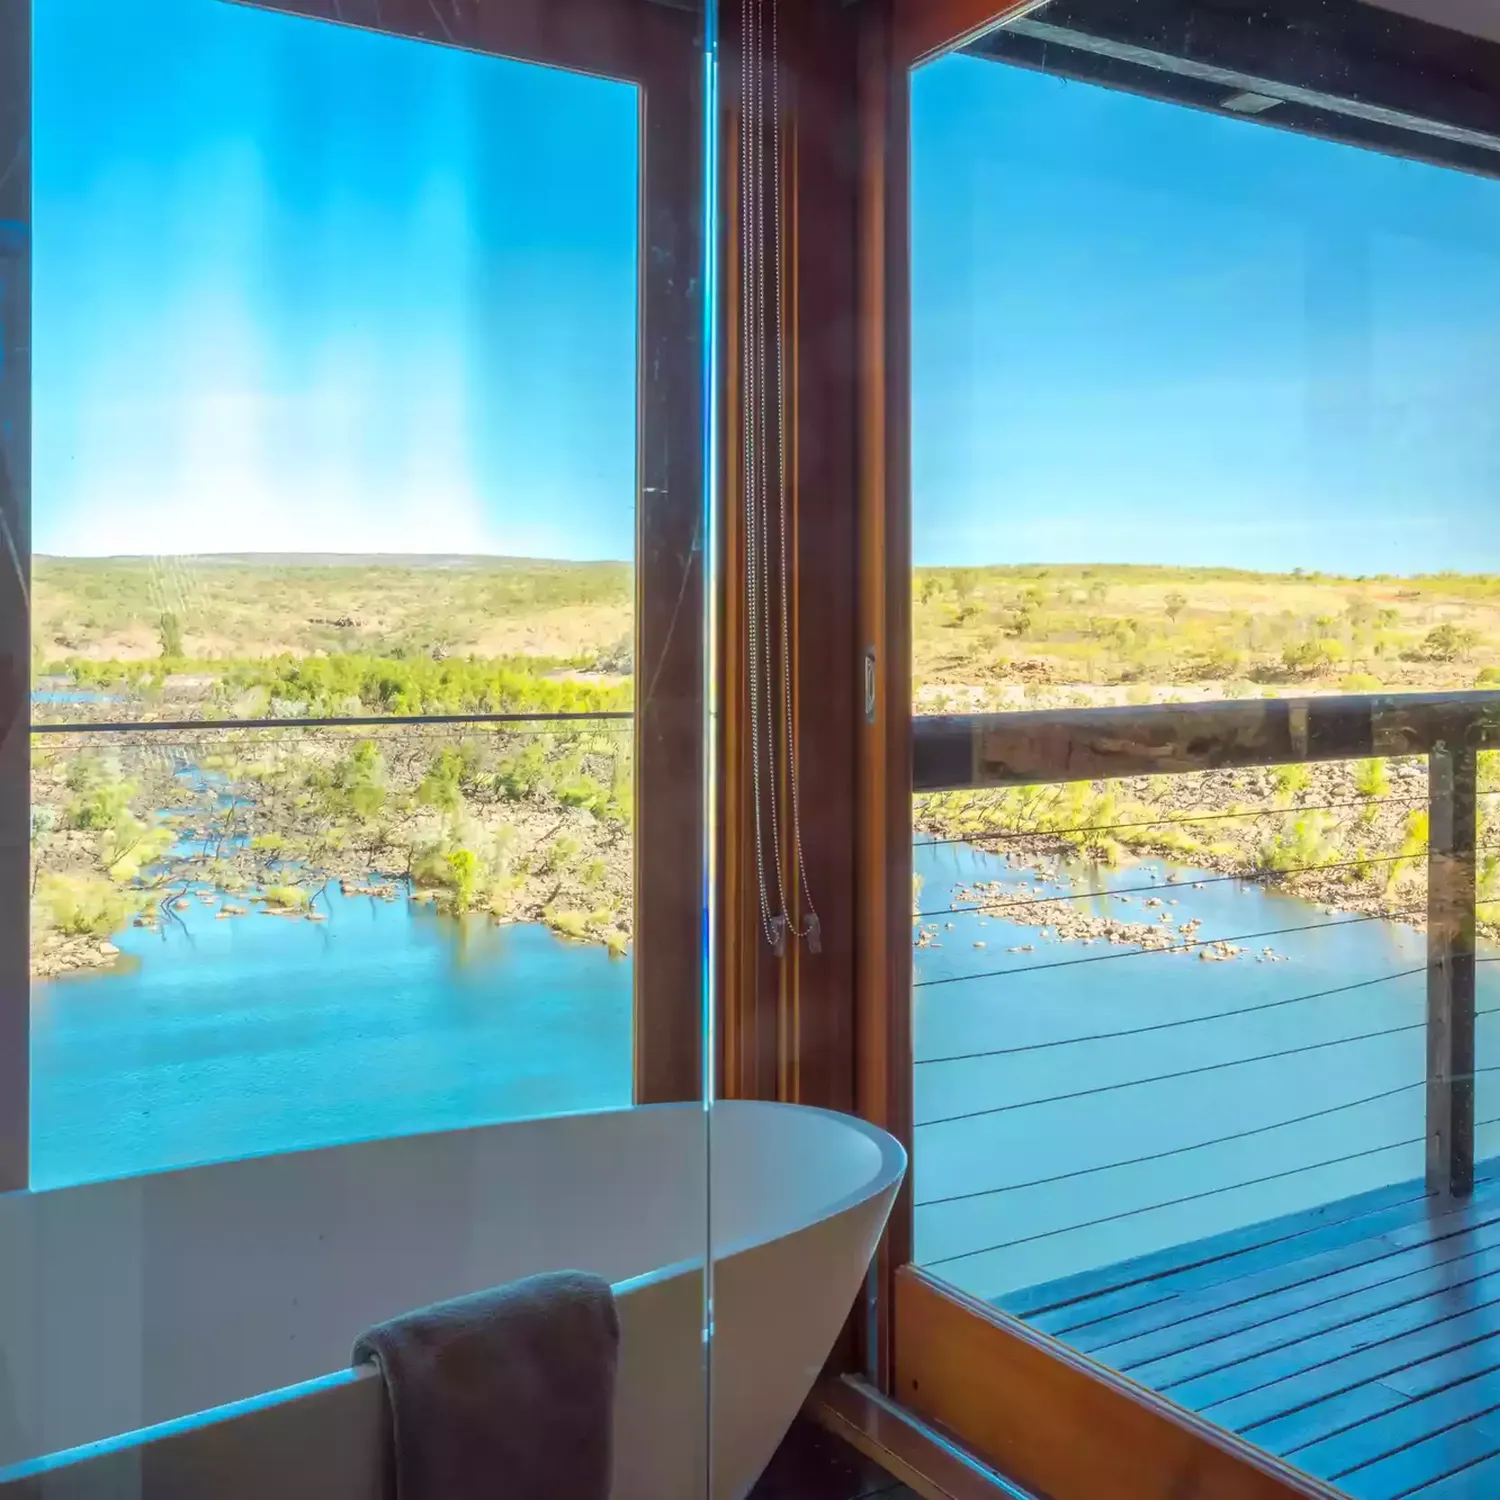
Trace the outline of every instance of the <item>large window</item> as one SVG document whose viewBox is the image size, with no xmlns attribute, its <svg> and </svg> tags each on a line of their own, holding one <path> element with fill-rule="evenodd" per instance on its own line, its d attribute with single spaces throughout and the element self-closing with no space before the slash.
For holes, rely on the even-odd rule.
<svg viewBox="0 0 1500 1500">
<path fill-rule="evenodd" d="M 625 1339 L 617 1390 L 682 1433 L 669 1452 L 634 1418 L 614 1457 L 641 1493 L 693 1493 L 707 1475 L 704 847 L 704 246 L 705 15 L 640 0 L 244 5 L 208 0 L 0 3 L 0 921 L 0 1364 L 12 1374 L 0 1465 L 121 1459 L 130 1485 L 165 1483 L 158 1425 L 311 1381 L 339 1408 L 321 1428 L 333 1463 L 376 1462 L 374 1425 L 343 1441 L 351 1411 L 381 1422 L 384 1394 L 347 1365 L 359 1330 L 416 1307 L 568 1266 L 595 1272 L 616 1288 Z"/>
<path fill-rule="evenodd" d="M 1415 1492 L 1500 1450 L 1477 1431 L 1394 1465 L 1388 1457 L 1485 1408 L 1470 1380 L 1492 1369 L 1486 1307 L 1496 1151 L 1497 785 L 1486 691 L 1500 686 L 1500 547 L 1494 522 L 1500 461 L 1494 309 L 1500 305 L 1500 141 L 1333 96 L 1352 83 L 1247 42 L 1218 6 L 1167 6 L 1154 23 L 1059 3 L 916 69 L 911 76 L 911 649 L 915 755 L 913 949 L 914 1263 L 1355 1495 Z M 1372 90 L 1356 5 L 1345 18 L 1348 76 Z"/>
<path fill-rule="evenodd" d="M 36 1186 L 515 1116 L 693 1095 L 698 1085 L 697 951 L 699 759 L 697 285 L 673 271 L 694 242 L 696 107 L 690 30 L 674 58 L 660 44 L 672 20 L 576 39 L 577 73 L 565 39 L 526 61 L 209 0 L 110 8 L 52 0 L 35 8 L 33 92 L 30 1181 Z M 644 881 L 635 856 L 642 819 L 677 834 Z M 645 393 L 638 369 L 647 339 L 683 335 Z M 664 983 L 638 1006 L 642 946 Z M 640 655 L 653 662 L 644 705 L 636 685 Z M 485 22 L 505 52 L 505 17 Z"/>
<path fill-rule="evenodd" d="M 916 712 L 1166 706 L 1218 699 L 1453 690 L 1499 681 L 1493 500 L 1500 429 L 1485 399 L 1496 359 L 1484 320 L 1500 289 L 1500 188 L 1491 181 L 958 53 L 918 70 L 913 81 L 913 479 L 915 708 Z M 1423 1097 L 1423 1038 L 1422 942 L 1411 923 L 1425 918 L 1426 766 L 1400 757 L 955 793 L 918 801 L 917 1118 L 974 1117 L 917 1131 L 934 1208 L 918 1218 L 918 1255 L 985 1295 L 1421 1173 Z M 1256 1066 L 1236 1060 L 1344 1033 L 1386 1035 Z M 978 1165 L 1015 1159 L 1023 1141 L 1034 1187 L 1003 1190 Z M 1388 974 L 1389 984 L 1300 1006 L 1274 1002 Z M 1304 1122 L 1278 1126 L 1270 1098 L 1294 1098 Z M 1102 947 L 1124 961 L 1073 968 Z"/>
</svg>

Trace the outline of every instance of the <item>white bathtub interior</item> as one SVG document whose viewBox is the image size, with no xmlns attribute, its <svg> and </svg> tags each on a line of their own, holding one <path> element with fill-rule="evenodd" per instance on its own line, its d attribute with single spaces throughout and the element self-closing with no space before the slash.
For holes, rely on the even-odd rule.
<svg viewBox="0 0 1500 1500">
<path fill-rule="evenodd" d="M 621 1283 L 646 1276 L 667 1316 L 636 1314 L 636 1341 L 664 1340 L 647 1362 L 675 1372 L 652 1389 L 635 1389 L 631 1351 L 622 1349 L 622 1407 L 632 1419 L 617 1424 L 617 1495 L 636 1494 L 653 1473 L 650 1446 L 681 1442 L 708 1410 L 701 1278 L 711 1200 L 715 1270 L 714 1409 L 715 1495 L 743 1495 L 795 1413 L 848 1312 L 905 1166 L 898 1146 L 869 1127 L 815 1110 L 759 1104 L 717 1104 L 708 1123 L 700 1106 L 666 1106 L 570 1116 L 321 1150 L 0 1199 L 0 1464 L 13 1464 L 283 1388 L 341 1368 L 360 1328 L 411 1307 L 554 1266 L 579 1266 Z"/>
</svg>

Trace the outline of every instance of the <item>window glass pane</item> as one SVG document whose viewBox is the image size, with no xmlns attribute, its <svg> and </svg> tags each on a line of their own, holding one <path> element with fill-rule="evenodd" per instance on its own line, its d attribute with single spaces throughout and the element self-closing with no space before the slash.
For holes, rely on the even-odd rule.
<svg viewBox="0 0 1500 1500">
<path fill-rule="evenodd" d="M 33 1182 L 40 1187 L 218 1158 L 631 1101 L 632 767 L 639 107 L 636 85 L 203 0 L 109 7 L 52 0 L 36 9 L 33 711 L 39 726 L 33 759 Z M 149 725 L 520 714 L 521 721 L 363 729 L 162 731 Z"/>
<path fill-rule="evenodd" d="M 1404 1402 L 1466 1378 L 1451 1353 L 1491 1331 L 1448 1319 L 1447 1294 L 1488 1302 L 1485 1223 L 1500 1135 L 1495 1084 L 1497 784 L 1488 744 L 1500 671 L 1497 356 L 1492 324 L 1500 283 L 1500 139 L 1435 61 L 1492 70 L 1494 46 L 1346 6 L 1321 9 L 1293 48 L 1258 43 L 1255 18 L 1190 3 L 1112 17 L 1085 3 L 1043 7 L 912 76 L 914 844 L 915 1259 L 935 1272 L 1358 1495 L 1394 1492 L 1392 1475 L 1345 1473 L 1440 1429 L 1415 1420 L 1355 1450 L 1307 1454 L 1305 1445 L 1390 1410 L 1377 1383 L 1399 1370 Z"/>
<path fill-rule="evenodd" d="M 0 3 L 0 70 L 29 59 L 32 108 L 12 113 L 0 75 L 0 163 L 18 162 L 30 199 L 0 164 L 0 445 L 7 566 L 0 574 L 0 652 L 13 651 L 30 616 L 30 717 L 0 730 L 0 888 L 32 943 L 0 942 L 0 1018 L 22 1045 L 0 1051 L 0 1367 L 9 1372 L 0 1487 L 33 1460 L 78 1492 L 375 1493 L 416 1456 L 383 1451 L 421 1422 L 358 1337 L 388 1320 L 415 1319 L 405 1341 L 472 1380 L 484 1351 L 522 1339 L 549 1376 L 496 1403 L 497 1469 L 550 1428 L 527 1403 L 566 1366 L 569 1450 L 531 1456 L 624 1499 L 707 1492 L 707 1127 L 703 1091 L 703 555 L 703 301 L 704 15 L 636 0 L 302 6 L 299 15 L 214 0 Z M 588 1288 L 509 1284 L 564 1269 L 596 1278 Z M 636 715 L 636 657 L 653 662 L 652 690 Z M 490 1292 L 431 1325 L 423 1308 Z"/>
</svg>

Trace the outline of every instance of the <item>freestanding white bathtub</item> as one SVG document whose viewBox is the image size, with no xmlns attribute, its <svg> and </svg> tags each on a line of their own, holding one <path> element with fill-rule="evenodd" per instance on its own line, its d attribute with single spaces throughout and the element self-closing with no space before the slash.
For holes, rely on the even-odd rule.
<svg viewBox="0 0 1500 1500">
<path fill-rule="evenodd" d="M 813 1109 L 756 1103 L 651 1107 L 549 1118 L 240 1161 L 75 1188 L 0 1196 L 0 1495 L 78 1499 L 108 1496 L 376 1500 L 382 1489 L 384 1401 L 378 1377 L 345 1369 L 352 1340 L 365 1326 L 414 1307 L 550 1268 L 590 1269 L 614 1283 L 622 1325 L 615 1431 L 615 1500 L 737 1500 L 752 1486 L 808 1392 L 859 1289 L 907 1164 L 900 1145 L 865 1122 Z M 704 1266 L 711 1210 L 713 1339 L 705 1341 Z"/>
</svg>

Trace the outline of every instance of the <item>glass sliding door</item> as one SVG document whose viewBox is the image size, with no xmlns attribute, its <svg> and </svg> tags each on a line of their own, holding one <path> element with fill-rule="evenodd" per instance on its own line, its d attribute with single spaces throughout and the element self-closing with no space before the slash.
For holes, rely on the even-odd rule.
<svg viewBox="0 0 1500 1500">
<path fill-rule="evenodd" d="M 210 1411 L 312 1380 L 329 1437 L 379 1411 L 334 1379 L 363 1327 L 531 1274 L 581 1268 L 613 1286 L 619 1328 L 617 1493 L 701 1493 L 707 1481 L 704 810 L 705 488 L 705 14 L 637 0 L 283 7 L 186 0 L 109 7 L 47 0 L 4 10 L 0 54 L 30 62 L 31 119 L 14 121 L 29 200 L 0 200 L 7 565 L 0 593 L 19 675 L 0 830 L 7 921 L 30 940 L 5 945 L 0 1344 L 27 1393 L 0 1439 L 0 1472 L 90 1443 L 105 1466 L 173 1437 L 159 1425 L 198 1413 L 235 1453 L 238 1414 Z M 282 1487 L 273 1444 L 253 1454 L 263 1489 Z"/>
<path fill-rule="evenodd" d="M 1219 1452 L 1281 1462 L 1356 1495 L 1483 1493 L 1500 1451 L 1476 1416 L 1488 1409 L 1494 1121 L 1490 760 L 1496 740 L 1495 487 L 1494 345 L 1488 327 L 1500 270 L 1500 113 L 1468 90 L 1500 75 L 1494 40 L 1353 3 L 1318 9 L 1183 3 L 1136 11 L 1054 0 L 920 60 L 910 74 L 910 585 L 912 1286 L 990 1321 L 997 1366 L 1039 1350 L 1117 1394 L 1119 1373 L 1162 1398 L 1153 1411 L 1212 1422 Z M 1068 1494 L 1067 1457 L 1036 1443 L 1019 1478 Z M 915 1353 L 909 1384 L 932 1390 L 933 1338 L 903 1344 Z M 1295 50 L 1270 34 L 1306 22 Z"/>
</svg>

